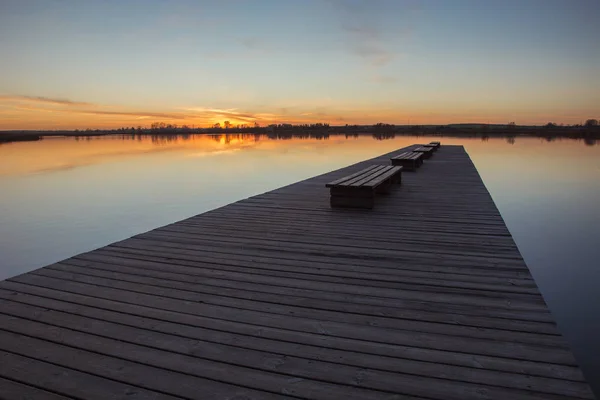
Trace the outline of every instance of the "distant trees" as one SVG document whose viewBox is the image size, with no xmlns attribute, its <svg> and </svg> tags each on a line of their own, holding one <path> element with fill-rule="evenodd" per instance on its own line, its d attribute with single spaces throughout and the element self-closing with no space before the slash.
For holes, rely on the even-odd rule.
<svg viewBox="0 0 600 400">
<path fill-rule="evenodd" d="M 392 128 L 396 125 L 390 124 L 388 124 L 379 122 L 373 125 L 373 128 L 379 129 L 384 128 Z"/>
<path fill-rule="evenodd" d="M 151 124 L 151 130 L 169 131 L 173 131 L 178 129 L 179 127 L 175 124 L 167 124 L 163 122 L 155 122 Z M 132 131 L 136 129 L 132 127 Z"/>
<path fill-rule="evenodd" d="M 287 123 L 280 124 L 270 124 L 266 126 L 272 130 L 277 129 L 296 129 L 300 130 L 307 129 L 328 129 L 331 124 L 327 123 L 301 124 L 295 125 Z"/>
<path fill-rule="evenodd" d="M 224 121 L 224 125 L 225 129 L 230 129 L 232 126 L 233 125 L 229 122 L 231 121 Z"/>
<path fill-rule="evenodd" d="M 543 126 L 546 128 L 556 128 L 558 125 L 556 123 L 550 122 Z"/>
<path fill-rule="evenodd" d="M 585 127 L 589 127 L 587 128 L 593 127 L 597 127 L 599 125 L 599 121 L 596 119 L 587 119 L 585 123 Z"/>
<path fill-rule="evenodd" d="M 516 127 L 516 123 L 514 122 L 509 122 L 507 126 L 510 129 L 515 129 Z"/>
</svg>

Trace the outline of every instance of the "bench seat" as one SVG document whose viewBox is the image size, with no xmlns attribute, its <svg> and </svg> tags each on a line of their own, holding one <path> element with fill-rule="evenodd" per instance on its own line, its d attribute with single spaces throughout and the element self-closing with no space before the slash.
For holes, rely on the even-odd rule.
<svg viewBox="0 0 600 400">
<path fill-rule="evenodd" d="M 391 158 L 392 165 L 397 166 L 403 166 L 403 170 L 414 171 L 423 164 L 423 152 L 416 152 L 408 151 L 397 155 Z"/>
<path fill-rule="evenodd" d="M 325 185 L 330 189 L 330 203 L 331 207 L 344 207 L 367 208 L 372 209 L 374 206 L 375 195 L 389 193 L 393 185 L 401 183 L 401 176 L 402 166 L 376 165 L 372 165 L 356 173 L 336 180 Z"/>
<path fill-rule="evenodd" d="M 432 157 L 434 150 L 435 152 L 435 148 L 431 147 L 428 147 L 424 145 L 420 145 L 422 146 L 416 148 L 411 151 L 415 152 L 419 152 L 423 153 L 423 157 L 424 159 L 428 159 Z"/>
<path fill-rule="evenodd" d="M 421 146 L 423 147 L 430 148 L 435 152 L 439 149 L 438 148 L 436 145 L 432 144 L 425 144 Z"/>
</svg>

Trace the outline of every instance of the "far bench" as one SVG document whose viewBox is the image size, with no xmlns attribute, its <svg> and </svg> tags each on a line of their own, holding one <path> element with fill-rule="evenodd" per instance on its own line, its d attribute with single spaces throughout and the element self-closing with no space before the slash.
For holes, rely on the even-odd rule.
<svg viewBox="0 0 600 400">
<path fill-rule="evenodd" d="M 433 141 L 429 143 L 428 146 L 435 146 L 437 150 L 438 149 L 440 148 L 441 144 L 439 141 Z"/>
<path fill-rule="evenodd" d="M 417 152 L 407 151 L 395 156 L 391 158 L 392 165 L 397 166 L 403 166 L 405 170 L 410 171 L 414 171 L 423 164 L 423 152 Z"/>
<path fill-rule="evenodd" d="M 428 144 L 421 145 L 423 146 L 421 147 L 431 148 L 435 153 L 438 149 L 438 148 L 435 144 L 431 144 L 432 143 Z"/>
<path fill-rule="evenodd" d="M 422 146 L 416 148 L 411 151 L 415 152 L 419 152 L 423 153 L 423 157 L 426 159 L 428 159 L 432 156 L 435 149 L 434 147 L 428 147 L 424 145 L 420 145 Z"/>
<path fill-rule="evenodd" d="M 401 183 L 401 176 L 402 166 L 372 165 L 354 174 L 347 176 L 326 184 L 326 188 L 330 188 L 330 203 L 331 207 L 340 207 L 373 208 L 376 193 L 389 193 L 392 186 Z"/>
</svg>

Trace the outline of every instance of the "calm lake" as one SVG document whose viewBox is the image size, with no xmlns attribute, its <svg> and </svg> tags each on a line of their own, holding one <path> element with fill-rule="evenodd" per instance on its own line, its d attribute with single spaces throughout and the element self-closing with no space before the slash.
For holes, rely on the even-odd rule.
<svg viewBox="0 0 600 400">
<path fill-rule="evenodd" d="M 264 136 L 197 136 L 170 140 L 147 137 L 48 138 L 38 142 L 23 142 L 0 145 L 0 279 L 4 279 L 110 243 L 229 203 L 416 143 L 441 140 L 443 144 L 463 144 L 469 153 L 507 224 L 548 304 L 596 393 L 600 393 L 600 212 L 600 146 L 573 140 L 548 141 L 537 138 L 495 139 L 403 136 L 377 141 L 372 136 L 315 138 L 270 139 Z"/>
</svg>

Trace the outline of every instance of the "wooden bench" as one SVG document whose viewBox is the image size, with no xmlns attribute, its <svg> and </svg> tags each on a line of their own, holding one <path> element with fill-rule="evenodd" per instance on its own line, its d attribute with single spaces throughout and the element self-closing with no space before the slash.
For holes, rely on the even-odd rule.
<svg viewBox="0 0 600 400">
<path fill-rule="evenodd" d="M 392 165 L 397 166 L 402 166 L 404 170 L 410 171 L 414 171 L 423 164 L 423 152 L 413 152 L 407 151 L 409 152 L 404 152 L 391 158 Z"/>
<path fill-rule="evenodd" d="M 367 208 L 372 209 L 374 205 L 375 194 L 389 193 L 393 184 L 401 184 L 401 176 L 402 166 L 372 165 L 354 174 L 347 176 L 326 184 L 326 188 L 330 188 L 330 203 L 331 207 L 344 207 Z"/>
<path fill-rule="evenodd" d="M 437 150 L 438 149 L 440 148 L 441 144 L 439 141 L 433 141 L 428 144 L 428 145 L 433 146 L 435 146 Z"/>
<path fill-rule="evenodd" d="M 424 159 L 428 159 L 432 157 L 434 150 L 435 152 L 435 148 L 431 147 L 428 147 L 424 145 L 420 145 L 422 146 L 416 148 L 411 151 L 416 152 L 418 152 L 423 153 L 423 157 Z"/>
</svg>

